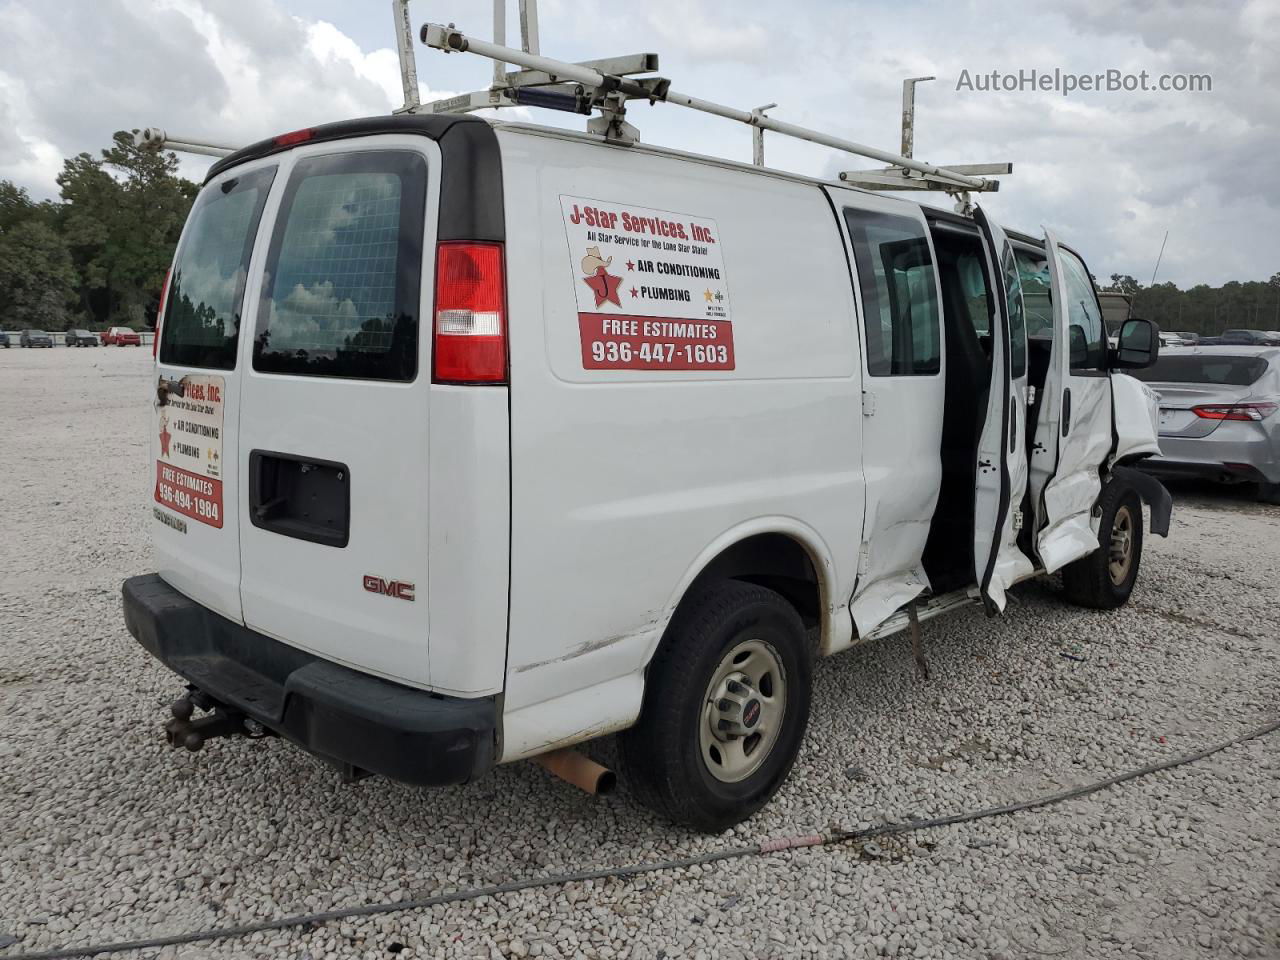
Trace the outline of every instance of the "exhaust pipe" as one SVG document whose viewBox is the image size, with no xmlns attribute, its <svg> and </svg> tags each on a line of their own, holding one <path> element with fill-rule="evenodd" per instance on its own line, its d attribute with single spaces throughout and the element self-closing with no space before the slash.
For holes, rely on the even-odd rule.
<svg viewBox="0 0 1280 960">
<path fill-rule="evenodd" d="M 614 772 L 570 748 L 562 748 L 531 758 L 557 777 L 592 795 L 605 795 L 613 791 L 616 785 L 616 776 Z"/>
</svg>

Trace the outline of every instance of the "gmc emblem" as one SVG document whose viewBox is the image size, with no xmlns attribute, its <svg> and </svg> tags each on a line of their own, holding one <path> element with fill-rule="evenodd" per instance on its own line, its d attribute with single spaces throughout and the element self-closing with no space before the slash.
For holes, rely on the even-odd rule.
<svg viewBox="0 0 1280 960">
<path fill-rule="evenodd" d="M 389 581 L 373 575 L 363 575 L 363 588 L 371 593 L 393 597 L 404 600 L 415 601 L 415 584 L 394 580 Z"/>
</svg>

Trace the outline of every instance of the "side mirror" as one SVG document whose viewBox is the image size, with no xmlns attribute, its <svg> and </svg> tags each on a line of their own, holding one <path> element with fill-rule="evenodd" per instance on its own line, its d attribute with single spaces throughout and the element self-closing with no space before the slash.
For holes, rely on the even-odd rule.
<svg viewBox="0 0 1280 960">
<path fill-rule="evenodd" d="M 1153 322 L 1144 319 L 1130 318 L 1121 326 L 1117 347 L 1112 351 L 1112 367 L 1122 369 L 1141 369 L 1151 367 L 1158 358 L 1160 347 L 1159 329 Z"/>
<path fill-rule="evenodd" d="M 1072 368 L 1078 368 L 1087 364 L 1089 359 L 1089 348 L 1087 336 L 1082 325 L 1072 324 L 1069 328 L 1069 363 Z"/>
</svg>

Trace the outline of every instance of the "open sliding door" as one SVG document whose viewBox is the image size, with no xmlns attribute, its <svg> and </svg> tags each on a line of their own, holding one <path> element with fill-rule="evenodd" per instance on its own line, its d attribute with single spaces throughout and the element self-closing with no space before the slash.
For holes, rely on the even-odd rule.
<svg viewBox="0 0 1280 960">
<path fill-rule="evenodd" d="M 1027 376 L 1025 326 L 1020 278 L 1013 248 L 1003 230 L 978 208 L 974 216 L 984 238 L 992 282 L 994 305 L 991 344 L 991 371 L 986 414 L 977 449 L 975 469 L 974 568 L 982 599 L 989 612 L 1004 610 L 1006 588 L 1034 573 L 1034 565 L 1017 544 L 1022 522 L 1022 504 L 1028 484 L 1028 460 L 1026 446 Z"/>
</svg>

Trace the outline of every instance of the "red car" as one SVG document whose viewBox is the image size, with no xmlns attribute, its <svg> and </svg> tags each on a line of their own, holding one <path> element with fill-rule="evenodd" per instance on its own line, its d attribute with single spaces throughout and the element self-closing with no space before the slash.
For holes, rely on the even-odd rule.
<svg viewBox="0 0 1280 960">
<path fill-rule="evenodd" d="M 104 346 L 141 346 L 141 338 L 139 333 L 128 327 L 116 326 L 108 329 L 101 337 L 101 341 Z"/>
</svg>

